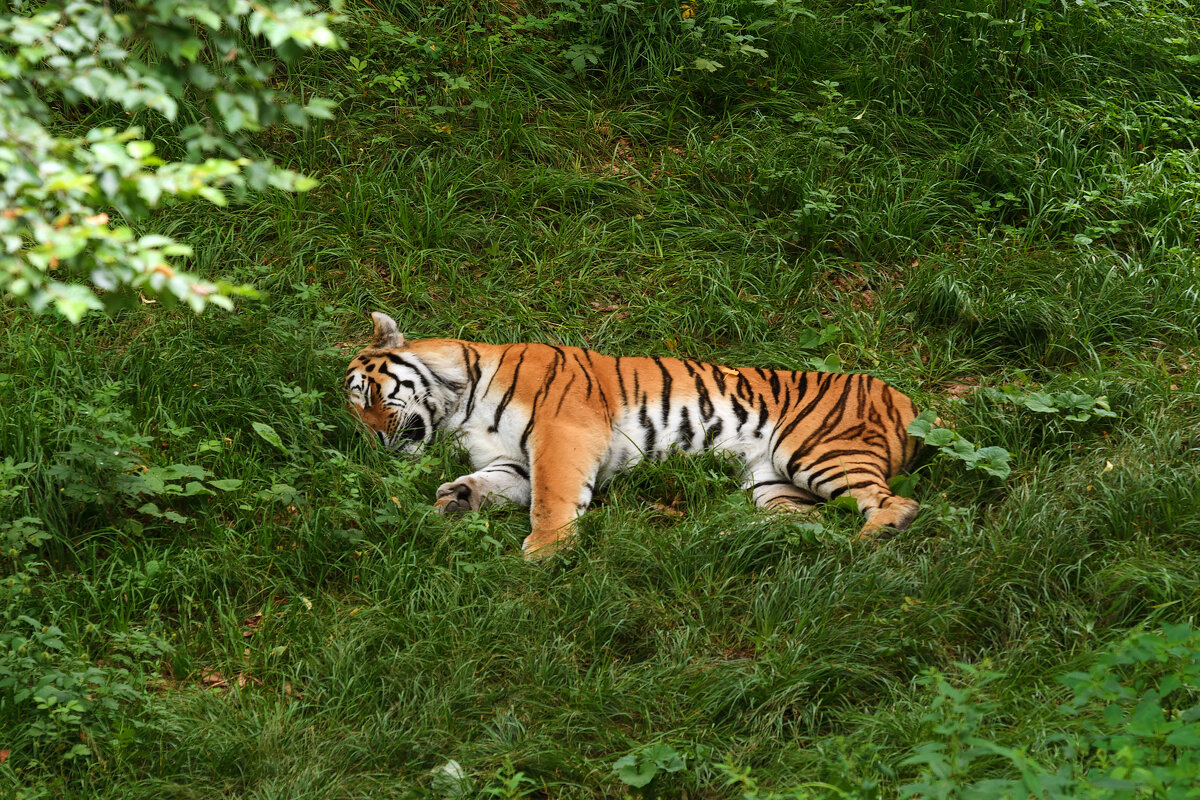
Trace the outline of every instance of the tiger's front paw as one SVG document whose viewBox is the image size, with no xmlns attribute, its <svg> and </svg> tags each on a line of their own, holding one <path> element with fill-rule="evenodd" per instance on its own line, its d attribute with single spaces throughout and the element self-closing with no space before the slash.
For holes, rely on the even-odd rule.
<svg viewBox="0 0 1200 800">
<path fill-rule="evenodd" d="M 466 479 L 459 480 L 441 485 L 437 490 L 434 507 L 440 514 L 455 514 L 479 509 L 482 505 L 483 495 Z"/>
<path fill-rule="evenodd" d="M 522 542 L 522 551 L 525 559 L 532 562 L 543 561 L 566 549 L 573 543 L 574 535 L 570 530 L 535 530 Z"/>
</svg>

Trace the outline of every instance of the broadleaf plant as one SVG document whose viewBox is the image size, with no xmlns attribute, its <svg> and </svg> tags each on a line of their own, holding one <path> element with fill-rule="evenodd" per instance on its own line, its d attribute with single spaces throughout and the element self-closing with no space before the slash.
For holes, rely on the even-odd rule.
<svg viewBox="0 0 1200 800">
<path fill-rule="evenodd" d="M 1061 414 L 1065 420 L 1076 422 L 1085 422 L 1094 417 L 1113 417 L 1117 415 L 1111 409 L 1106 396 L 1071 391 L 1052 393 L 1041 391 L 1026 391 L 1017 386 L 1008 385 L 995 388 L 985 388 L 981 390 L 984 396 L 991 400 L 1021 406 L 1031 411 L 1042 414 Z"/>
<path fill-rule="evenodd" d="M 969 470 L 979 470 L 1003 480 L 1011 473 L 1011 454 L 1003 448 L 996 446 L 978 447 L 952 429 L 937 426 L 937 416 L 935 410 L 927 409 L 917 416 L 907 427 L 908 434 L 922 440 L 926 446 L 937 448 L 944 455 L 962 462 Z"/>
<path fill-rule="evenodd" d="M 329 117 L 331 104 L 316 98 L 299 105 L 271 88 L 272 61 L 255 56 L 291 58 L 309 47 L 338 48 L 332 14 L 315 12 L 309 4 L 239 0 L 134 0 L 116 6 L 83 2 L 18 3 L 0 18 L 0 277 L 0 295 L 24 301 L 36 310 L 51 309 L 77 323 L 87 312 L 129 304 L 138 296 L 185 303 L 198 312 L 212 304 L 229 309 L 235 296 L 255 294 L 250 287 L 206 280 L 179 268 L 192 249 L 164 235 L 138 235 L 133 228 L 153 210 L 178 200 L 201 199 L 220 206 L 248 190 L 303 191 L 315 185 L 314 180 L 247 155 L 246 134 L 283 121 L 304 126 L 311 117 Z M 144 125 L 177 125 L 187 158 L 175 162 L 161 156 L 144 136 Z M 70 119 L 97 107 L 117 108 L 132 116 L 131 126 L 84 128 Z M 184 121 L 180 112 L 184 96 L 203 117 Z"/>
</svg>

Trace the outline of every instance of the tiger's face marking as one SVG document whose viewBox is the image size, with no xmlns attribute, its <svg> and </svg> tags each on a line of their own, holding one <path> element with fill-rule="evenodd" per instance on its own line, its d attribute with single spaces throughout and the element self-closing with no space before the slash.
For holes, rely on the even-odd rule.
<svg viewBox="0 0 1200 800">
<path fill-rule="evenodd" d="M 351 410 L 384 447 L 410 454 L 419 454 L 432 439 L 438 414 L 419 368 L 402 357 L 385 355 L 373 357 L 360 356 L 355 359 L 347 373 L 345 385 Z"/>
<path fill-rule="evenodd" d="M 419 454 L 432 439 L 440 417 L 444 392 L 439 390 L 438 380 L 420 359 L 406 350 L 407 343 L 390 317 L 375 314 L 375 335 L 371 347 L 356 356 L 347 371 L 345 385 L 351 410 L 384 447 L 410 454 Z"/>
</svg>

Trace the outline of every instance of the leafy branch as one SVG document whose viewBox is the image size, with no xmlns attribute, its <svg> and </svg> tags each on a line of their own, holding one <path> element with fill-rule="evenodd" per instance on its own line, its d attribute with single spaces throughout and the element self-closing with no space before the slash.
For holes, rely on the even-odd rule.
<svg viewBox="0 0 1200 800">
<path fill-rule="evenodd" d="M 335 48 L 341 44 L 329 26 L 335 18 L 303 4 L 216 0 L 199 2 L 135 0 L 115 10 L 108 5 L 80 2 L 52 3 L 0 16 L 0 194 L 0 292 L 40 310 L 49 308 L 77 323 L 89 311 L 128 305 L 139 295 L 187 304 L 198 312 L 212 304 L 229 309 L 234 297 L 254 294 L 249 287 L 202 279 L 179 268 L 177 261 L 191 255 L 191 248 L 164 235 L 137 236 L 129 224 L 174 201 L 199 198 L 220 206 L 248 190 L 304 191 L 316 184 L 312 179 L 244 154 L 247 134 L 286 120 L 301 127 L 314 117 L 330 117 L 332 105 L 316 98 L 301 106 L 270 88 L 272 64 L 257 62 L 252 53 L 265 51 L 288 59 L 311 47 Z M 141 126 L 93 128 L 75 135 L 66 121 L 70 107 L 161 117 L 170 123 L 199 118 L 179 131 L 188 159 L 174 162 L 157 155 Z"/>
</svg>

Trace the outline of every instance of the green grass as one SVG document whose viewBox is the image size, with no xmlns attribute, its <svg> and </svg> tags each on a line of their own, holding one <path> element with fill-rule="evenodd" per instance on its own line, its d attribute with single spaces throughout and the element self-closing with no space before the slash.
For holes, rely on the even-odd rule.
<svg viewBox="0 0 1200 800">
<path fill-rule="evenodd" d="M 750 768 L 762 788 L 821 781 L 886 797 L 917 774 L 899 762 L 928 736 L 923 670 L 987 663 L 1007 676 L 987 685 L 994 739 L 1037 749 L 1063 727 L 1057 678 L 1131 632 L 1200 614 L 1200 261 L 1196 258 L 1200 74 L 1187 65 L 1200 34 L 1197 16 L 1182 5 L 913 4 L 816 4 L 696 3 L 700 35 L 689 33 L 677 3 L 644 3 L 640 11 L 572 3 L 455 3 L 351 3 L 343 31 L 350 49 L 308 58 L 285 73 L 290 88 L 341 100 L 337 119 L 304 132 L 272 131 L 259 140 L 265 154 L 324 182 L 306 196 L 260 195 L 227 210 L 181 205 L 141 224 L 192 244 L 197 272 L 255 284 L 268 298 L 202 317 L 153 305 L 73 327 L 8 306 L 0 323 L 0 458 L 33 465 L 1 482 L 0 522 L 35 516 L 49 539 L 5 560 L 7 627 L 42 644 L 0 654 L 17 683 L 0 685 L 0 777 L 17 796 L 336 798 L 445 794 L 430 772 L 454 758 L 479 792 L 520 771 L 536 797 L 607 797 L 626 789 L 610 772 L 617 758 L 661 742 L 689 755 L 688 769 L 655 779 L 651 795 L 733 797 L 718 762 Z M 729 363 L 800 369 L 828 356 L 892 382 L 974 442 L 1013 451 L 1013 474 L 1003 482 L 936 458 L 920 472 L 921 515 L 907 532 L 879 546 L 854 543 L 855 516 L 827 508 L 818 526 L 757 513 L 722 460 L 671 459 L 614 479 L 582 521 L 582 545 L 552 565 L 527 565 L 518 554 L 528 515 L 508 509 L 448 521 L 430 513 L 434 488 L 466 468 L 449 446 L 416 465 L 374 451 L 345 412 L 338 385 L 350 353 L 367 338 L 369 310 L 390 312 L 408 335 L 568 343 L 620 354 L 682 354 Z M 1107 396 L 1117 417 L 1078 423 L 991 401 L 969 389 L 1011 383 Z M 143 469 L 180 464 L 241 485 L 186 497 L 186 476 L 154 492 L 131 480 Z M 50 677 L 81 703 L 68 713 L 14 699 L 29 677 Z M 562 54 L 575 43 L 604 48 L 580 75 Z M 763 56 L 728 52 L 755 19 Z M 254 422 L 272 425 L 282 449 L 255 433 Z M 693 67 L 696 57 L 724 65 L 712 74 Z M 470 84 L 451 90 L 439 71 Z"/>
</svg>

